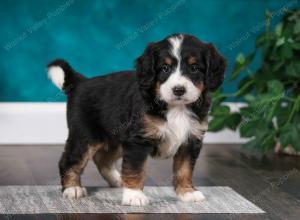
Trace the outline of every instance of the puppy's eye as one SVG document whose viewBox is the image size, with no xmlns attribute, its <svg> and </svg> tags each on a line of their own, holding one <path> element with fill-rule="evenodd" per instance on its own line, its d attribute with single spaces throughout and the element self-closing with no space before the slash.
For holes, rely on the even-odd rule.
<svg viewBox="0 0 300 220">
<path fill-rule="evenodd" d="M 195 64 L 194 64 L 190 66 L 191 73 L 196 73 L 200 72 L 200 68 L 199 65 Z"/>
<path fill-rule="evenodd" d="M 170 65 L 166 65 L 166 64 L 162 66 L 162 72 L 165 73 L 170 73 L 171 69 Z"/>
</svg>

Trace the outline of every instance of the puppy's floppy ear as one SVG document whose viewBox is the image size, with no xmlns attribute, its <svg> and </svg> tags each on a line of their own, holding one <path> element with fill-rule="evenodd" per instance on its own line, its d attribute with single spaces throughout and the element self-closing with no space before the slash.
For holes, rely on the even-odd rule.
<svg viewBox="0 0 300 220">
<path fill-rule="evenodd" d="M 205 79 L 206 84 L 206 88 L 210 91 L 214 91 L 219 88 L 222 84 L 224 80 L 224 74 L 226 69 L 227 63 L 225 59 L 216 49 L 212 44 L 208 44 L 206 45 L 209 51 L 207 62 L 207 67 L 206 81 Z"/>
<path fill-rule="evenodd" d="M 154 60 L 155 45 L 154 43 L 150 43 L 147 47 L 144 52 L 136 61 L 136 72 L 140 89 L 142 93 L 147 93 L 148 96 L 149 94 L 154 87 L 155 85 L 155 58 Z M 142 94 L 145 95 L 147 94 Z"/>
</svg>

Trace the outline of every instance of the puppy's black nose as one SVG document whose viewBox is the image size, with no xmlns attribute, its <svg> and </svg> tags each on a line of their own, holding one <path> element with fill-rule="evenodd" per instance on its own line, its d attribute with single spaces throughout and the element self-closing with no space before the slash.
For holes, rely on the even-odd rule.
<svg viewBox="0 0 300 220">
<path fill-rule="evenodd" d="M 184 94 L 186 91 L 185 87 L 181 86 L 175 86 L 173 89 L 173 91 L 174 95 L 179 96 L 179 97 L 183 95 L 184 95 Z"/>
</svg>

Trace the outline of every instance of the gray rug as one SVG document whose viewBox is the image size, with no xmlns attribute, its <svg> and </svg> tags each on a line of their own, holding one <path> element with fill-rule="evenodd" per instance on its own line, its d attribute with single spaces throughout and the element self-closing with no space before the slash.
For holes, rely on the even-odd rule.
<svg viewBox="0 0 300 220">
<path fill-rule="evenodd" d="M 265 212 L 237 193 L 229 187 L 197 187 L 206 197 L 205 201 L 197 203 L 184 203 L 178 200 L 172 187 L 145 187 L 145 192 L 150 200 L 150 205 L 143 207 L 133 207 L 120 205 L 122 191 L 121 188 L 88 188 L 89 196 L 78 200 L 63 199 L 59 186 L 0 186 L 0 214 L 28 214 L 51 213 L 263 213 Z"/>
</svg>

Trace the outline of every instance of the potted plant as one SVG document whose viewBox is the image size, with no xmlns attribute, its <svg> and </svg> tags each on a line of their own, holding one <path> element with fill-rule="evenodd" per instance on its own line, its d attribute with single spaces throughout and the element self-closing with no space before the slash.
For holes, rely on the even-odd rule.
<svg viewBox="0 0 300 220">
<path fill-rule="evenodd" d="M 226 94 L 222 88 L 213 94 L 213 106 L 211 110 L 212 121 L 210 121 L 209 130 L 214 132 L 227 128 L 234 130 L 239 129 L 241 137 L 248 138 L 248 142 L 243 145 L 251 149 L 256 149 L 264 153 L 274 149 L 277 152 L 282 152 L 300 155 L 300 48 L 300 9 L 295 9 L 286 13 L 281 22 L 277 25 L 273 31 L 269 30 L 270 13 L 267 13 L 266 31 L 256 38 L 256 46 L 254 52 L 246 56 L 242 54 L 238 55 L 232 71 L 228 80 L 233 81 L 238 80 L 238 90 L 232 94 Z M 242 100 L 246 103 L 238 112 L 231 112 L 229 107 L 222 102 L 229 98 L 239 101 Z M 255 70 L 250 69 L 255 57 L 261 61 L 259 67 Z"/>
</svg>

